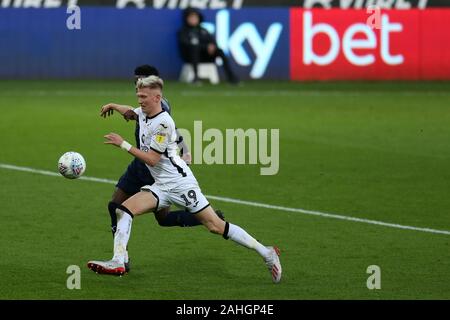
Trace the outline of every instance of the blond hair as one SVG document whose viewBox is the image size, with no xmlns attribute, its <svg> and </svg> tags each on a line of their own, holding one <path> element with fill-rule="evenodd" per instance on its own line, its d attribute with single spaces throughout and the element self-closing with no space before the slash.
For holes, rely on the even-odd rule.
<svg viewBox="0 0 450 320">
<path fill-rule="evenodd" d="M 162 79 L 156 76 L 152 75 L 147 77 L 138 79 L 136 84 L 136 88 L 139 89 L 143 88 L 158 89 L 162 90 L 164 85 L 164 83 Z"/>
</svg>

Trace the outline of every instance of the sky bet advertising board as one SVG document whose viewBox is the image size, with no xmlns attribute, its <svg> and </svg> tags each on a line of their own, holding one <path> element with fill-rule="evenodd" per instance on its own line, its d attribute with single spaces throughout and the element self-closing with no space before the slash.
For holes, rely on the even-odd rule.
<svg viewBox="0 0 450 320">
<path fill-rule="evenodd" d="M 381 6 L 366 6 L 370 2 L 352 1 L 305 1 L 294 7 L 289 7 L 294 1 L 278 1 L 279 7 L 254 7 L 257 1 L 197 1 L 205 17 L 204 27 L 214 34 L 217 43 L 229 57 L 233 68 L 242 79 L 321 80 L 349 80 L 364 79 L 373 80 L 407 79 L 414 80 L 450 79 L 450 32 L 450 8 L 433 6 L 440 1 L 384 1 Z M 183 62 L 179 53 L 176 37 L 177 31 L 181 26 L 182 8 L 191 2 L 177 1 L 177 6 L 169 7 L 170 1 L 142 1 L 143 7 L 139 1 L 116 2 L 108 6 L 100 6 L 94 1 L 72 1 L 77 7 L 67 7 L 67 1 L 0 1 L 0 78 L 129 78 L 136 65 L 148 63 L 158 66 L 165 79 L 178 79 Z"/>
</svg>

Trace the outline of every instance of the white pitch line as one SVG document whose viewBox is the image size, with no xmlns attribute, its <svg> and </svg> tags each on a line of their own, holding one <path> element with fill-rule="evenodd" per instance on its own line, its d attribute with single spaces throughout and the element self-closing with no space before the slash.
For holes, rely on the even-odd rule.
<svg viewBox="0 0 450 320">
<path fill-rule="evenodd" d="M 272 205 L 262 203 L 247 201 L 237 199 L 208 195 L 204 195 L 208 198 L 219 201 L 244 205 L 275 210 L 300 213 L 310 215 L 328 218 L 344 220 L 389 227 L 393 228 L 417 231 L 430 233 L 450 235 L 450 231 L 444 230 L 439 230 L 428 228 L 423 228 L 396 224 L 373 220 L 359 218 L 316 211 Z M 0 163 L 0 168 L 4 169 L 34 173 L 50 176 L 62 177 L 59 173 L 43 170 Z M 117 184 L 114 180 L 83 176 L 78 179 L 82 180 L 111 184 Z"/>
</svg>

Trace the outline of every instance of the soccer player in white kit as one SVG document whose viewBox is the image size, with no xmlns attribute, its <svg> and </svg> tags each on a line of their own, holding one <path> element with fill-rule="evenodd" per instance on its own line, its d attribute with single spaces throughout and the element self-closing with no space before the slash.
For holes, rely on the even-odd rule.
<svg viewBox="0 0 450 320">
<path fill-rule="evenodd" d="M 117 134 L 113 133 L 105 135 L 105 143 L 118 146 L 134 156 L 145 162 L 155 180 L 155 184 L 142 187 L 140 192 L 131 197 L 121 204 L 116 211 L 117 215 L 117 228 L 114 238 L 114 255 L 111 261 L 88 261 L 88 267 L 97 273 L 106 274 L 121 275 L 125 273 L 124 259 L 134 217 L 146 213 L 168 207 L 173 204 L 183 207 L 194 215 L 210 232 L 221 235 L 226 239 L 230 239 L 243 246 L 254 250 L 262 256 L 271 274 L 274 283 L 280 282 L 282 270 L 279 258 L 279 250 L 275 247 L 265 247 L 240 227 L 220 219 L 216 214 L 201 190 L 196 179 L 188 166 L 177 154 L 177 149 L 175 124 L 170 115 L 161 108 L 163 80 L 156 76 L 151 76 L 137 81 L 137 96 L 140 107 L 133 110 L 139 118 L 141 140 L 140 149 L 134 147 Z M 107 105 L 100 110 L 103 115 L 112 108 L 122 114 L 131 109 L 126 106 L 114 105 Z"/>
</svg>

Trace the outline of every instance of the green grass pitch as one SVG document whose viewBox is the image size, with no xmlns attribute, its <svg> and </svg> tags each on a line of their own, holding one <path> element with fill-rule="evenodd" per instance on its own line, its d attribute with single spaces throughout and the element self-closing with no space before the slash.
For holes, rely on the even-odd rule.
<svg viewBox="0 0 450 320">
<path fill-rule="evenodd" d="M 98 275 L 87 269 L 86 262 L 92 259 L 111 259 L 112 243 L 107 205 L 114 188 L 112 184 L 63 178 L 0 168 L 0 253 L 0 299 L 395 299 L 450 299 L 450 234 L 401 229 L 227 202 L 211 200 L 213 207 L 223 210 L 228 220 L 241 226 L 266 245 L 277 244 L 282 251 L 283 279 L 279 285 L 273 285 L 261 258 L 255 253 L 207 232 L 203 227 L 187 228 L 161 228 L 151 213 L 135 219 L 129 247 L 133 268 L 131 273 L 121 278 Z M 418 83 L 314 83 L 248 82 L 239 87 L 225 85 L 197 87 L 167 82 L 165 92 L 173 107 L 173 116 L 179 128 L 192 129 L 195 120 L 203 120 L 203 128 L 280 129 L 280 167 L 277 175 L 260 176 L 260 165 L 192 165 L 193 170 L 205 194 L 292 208 L 297 208 L 435 230 L 450 231 L 450 82 Z M 108 120 L 98 117 L 101 105 L 111 102 L 136 105 L 132 84 L 124 81 L 0 81 L 0 163 L 56 172 L 56 162 L 63 152 L 74 150 L 84 155 L 87 161 L 86 176 L 117 180 L 132 158 L 123 151 L 103 144 L 103 135 L 114 130 L 133 142 L 134 124 L 125 122 L 118 114 Z M 69 275 L 65 271 L 70 264 L 81 267 L 81 289 L 70 290 L 65 286 Z M 381 289 L 369 290 L 366 285 L 370 264 L 381 268 Z"/>
</svg>

